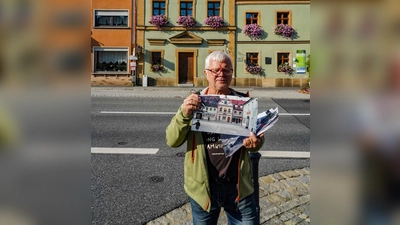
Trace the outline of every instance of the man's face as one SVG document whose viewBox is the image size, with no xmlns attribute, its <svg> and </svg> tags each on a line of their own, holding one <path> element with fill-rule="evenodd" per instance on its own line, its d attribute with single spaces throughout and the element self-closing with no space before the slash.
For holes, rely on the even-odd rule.
<svg viewBox="0 0 400 225">
<path fill-rule="evenodd" d="M 227 91 L 229 88 L 230 83 L 232 79 L 232 66 L 230 62 L 229 61 L 219 62 L 214 60 L 210 60 L 209 68 L 204 69 L 204 74 L 205 74 L 209 83 L 209 87 L 214 89 L 219 92 L 223 91 Z"/>
</svg>

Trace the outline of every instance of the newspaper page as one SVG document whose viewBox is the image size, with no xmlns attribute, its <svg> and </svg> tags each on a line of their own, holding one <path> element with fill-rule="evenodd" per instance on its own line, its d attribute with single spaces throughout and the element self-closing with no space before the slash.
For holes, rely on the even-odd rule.
<svg viewBox="0 0 400 225">
<path fill-rule="evenodd" d="M 201 99 L 201 107 L 193 113 L 192 125 L 191 129 L 194 131 L 205 132 L 209 132 L 239 136 L 249 136 L 251 131 L 256 133 L 256 128 L 258 109 L 258 99 L 256 98 L 243 97 L 226 95 L 200 95 Z"/>
<path fill-rule="evenodd" d="M 279 114 L 277 106 L 275 109 L 270 109 L 266 111 L 259 114 L 258 114 L 257 118 L 257 122 L 256 126 L 257 126 L 255 134 L 258 136 L 265 132 L 273 126 L 278 119 Z M 224 134 L 221 134 L 220 138 L 222 143 L 225 154 L 226 157 L 230 157 L 232 155 L 243 146 L 243 140 L 248 137 L 244 136 L 240 136 Z"/>
</svg>

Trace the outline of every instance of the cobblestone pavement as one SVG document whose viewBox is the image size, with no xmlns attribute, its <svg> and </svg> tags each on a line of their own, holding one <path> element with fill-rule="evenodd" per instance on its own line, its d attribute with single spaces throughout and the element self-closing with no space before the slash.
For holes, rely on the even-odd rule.
<svg viewBox="0 0 400 225">
<path fill-rule="evenodd" d="M 305 224 L 310 224 L 310 168 L 302 168 L 304 169 L 299 169 L 281 172 L 261 177 L 259 179 L 260 189 L 259 187 L 260 219 L 260 224 L 265 225 L 271 225 L 282 224 L 286 225 Z M 190 204 L 188 203 L 154 220 L 147 223 L 147 225 L 175 225 L 192 224 Z M 227 224 L 227 219 L 222 209 L 218 224 L 224 225 Z"/>
</svg>

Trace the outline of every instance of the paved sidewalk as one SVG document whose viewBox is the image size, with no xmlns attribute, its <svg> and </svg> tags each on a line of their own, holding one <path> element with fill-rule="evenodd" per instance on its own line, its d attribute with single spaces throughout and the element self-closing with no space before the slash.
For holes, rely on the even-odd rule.
<svg viewBox="0 0 400 225">
<path fill-rule="evenodd" d="M 260 224 L 267 225 L 286 224 L 284 225 L 306 224 L 310 224 L 310 172 L 309 168 L 302 168 L 304 169 L 299 169 L 277 173 L 262 177 L 259 178 L 260 188 L 259 187 L 260 207 Z M 156 225 L 167 224 L 171 225 L 192 224 L 190 204 L 188 203 L 181 207 L 173 210 L 162 216 L 154 220 L 147 223 L 147 225 Z M 222 210 L 218 223 L 219 224 L 223 225 L 227 224 L 227 219 L 225 214 Z"/>
<path fill-rule="evenodd" d="M 162 98 L 167 97 L 182 98 L 186 98 L 190 92 L 191 89 L 197 90 L 201 90 L 205 87 L 144 87 L 138 86 L 140 87 L 91 87 L 91 96 L 94 97 L 155 97 Z M 310 94 L 304 94 L 297 91 L 302 88 L 271 88 L 249 87 L 231 87 L 238 91 L 246 93 L 248 90 L 251 97 L 260 98 L 268 98 L 291 99 L 310 99 Z"/>
</svg>

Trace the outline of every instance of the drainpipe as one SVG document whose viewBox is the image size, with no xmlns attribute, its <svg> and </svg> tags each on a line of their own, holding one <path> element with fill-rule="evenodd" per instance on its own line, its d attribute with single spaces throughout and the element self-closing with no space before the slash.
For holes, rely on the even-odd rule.
<svg viewBox="0 0 400 225">
<path fill-rule="evenodd" d="M 137 41 L 136 34 L 136 23 L 137 7 L 136 0 L 132 0 L 133 15 L 132 18 L 132 31 L 131 46 L 133 46 L 132 53 L 132 55 L 136 55 L 136 39 Z M 137 64 L 134 71 L 131 68 L 132 83 L 132 87 L 134 82 L 135 86 L 137 85 Z"/>
</svg>

